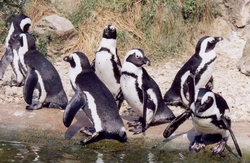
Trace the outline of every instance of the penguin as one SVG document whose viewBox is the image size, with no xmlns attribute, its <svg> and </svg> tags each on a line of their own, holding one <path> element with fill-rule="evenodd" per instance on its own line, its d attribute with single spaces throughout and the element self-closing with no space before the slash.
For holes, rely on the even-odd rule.
<svg viewBox="0 0 250 163">
<path fill-rule="evenodd" d="M 114 139 L 120 142 L 126 142 L 127 138 L 126 131 L 122 120 L 119 114 L 115 100 L 112 94 L 102 81 L 98 77 L 93 70 L 88 59 L 84 53 L 80 52 L 75 52 L 63 58 L 64 61 L 69 62 L 70 66 L 70 70 L 69 74 L 71 83 L 75 93 L 69 102 L 64 112 L 63 118 L 63 122 L 66 127 L 70 126 L 77 112 L 81 109 L 85 112 L 91 122 L 92 122 L 93 126 L 86 126 L 80 131 L 89 137 L 81 141 L 81 144 L 84 145 L 104 139 Z"/>
<path fill-rule="evenodd" d="M 164 131 L 163 136 L 167 138 L 187 119 L 191 116 L 192 117 L 192 121 L 196 134 L 193 141 L 190 145 L 189 150 L 192 151 L 199 152 L 200 150 L 205 148 L 205 144 L 203 140 L 203 134 L 217 134 L 221 135 L 221 139 L 215 147 L 211 148 L 213 154 L 222 154 L 226 146 L 227 141 L 230 133 L 234 143 L 237 151 L 240 157 L 242 157 L 242 153 L 232 130 L 231 131 L 231 127 L 230 110 L 226 101 L 222 96 L 206 88 L 200 88 L 195 91 L 195 75 L 192 74 L 187 77 L 187 84 L 189 87 L 190 100 L 189 106 L 186 111 L 174 119 Z"/>
<path fill-rule="evenodd" d="M 24 86 L 24 99 L 27 104 L 26 109 L 29 110 L 39 109 L 43 107 L 66 109 L 65 108 L 68 102 L 68 100 L 65 92 L 59 75 L 57 71 L 53 65 L 45 58 L 43 54 L 42 54 L 36 50 L 35 41 L 34 37 L 30 34 L 26 33 L 22 33 L 14 36 L 14 38 L 10 40 L 11 50 L 14 54 L 18 54 L 20 57 L 21 62 L 20 65 L 22 73 L 26 75 Z M 38 99 L 34 101 L 34 97 L 37 90 L 38 92 Z M 24 55 L 19 55 L 21 53 Z"/>
<path fill-rule="evenodd" d="M 150 125 L 154 125 L 168 122 L 176 118 L 172 112 L 164 102 L 162 96 L 159 86 L 156 83 L 142 66 L 145 64 L 150 66 L 150 61 L 144 54 L 143 49 L 135 48 L 127 52 L 125 56 L 121 71 L 121 78 L 120 82 L 122 91 L 125 99 L 135 112 L 139 115 L 139 119 L 133 122 L 128 122 L 128 127 L 134 127 L 129 130 L 135 134 L 138 134 L 145 131 Z"/>
<path fill-rule="evenodd" d="M 18 55 L 11 52 L 10 51 L 10 46 L 9 42 L 13 35 L 17 34 L 18 33 L 27 33 L 31 25 L 31 19 L 27 16 L 23 14 L 19 14 L 21 15 L 16 16 L 11 24 L 8 34 L 5 40 L 6 51 L 0 61 L 0 79 L 1 81 L 7 68 L 10 63 L 14 72 L 14 76 L 12 80 L 10 82 L 10 86 L 15 86 L 13 85 L 20 86 L 23 84 L 24 79 L 24 75 L 20 69 L 19 64 L 20 60 Z"/>
<path fill-rule="evenodd" d="M 96 74 L 99 78 L 106 86 L 111 92 L 116 100 L 118 107 L 119 110 L 121 106 L 121 105 L 123 101 L 123 95 L 121 91 L 120 84 L 120 79 L 121 73 L 120 75 L 121 67 L 121 63 L 119 58 L 117 54 L 116 41 L 117 43 L 117 32 L 115 26 L 111 25 L 107 25 L 104 29 L 100 45 L 95 54 L 95 57 L 93 61 L 91 66 L 94 68 Z"/>
<path fill-rule="evenodd" d="M 212 73 L 215 66 L 217 57 L 214 49 L 217 43 L 224 39 L 221 37 L 217 37 L 205 36 L 200 39 L 197 44 L 196 47 L 194 55 L 189 59 L 177 73 L 173 81 L 171 86 L 165 94 L 164 97 L 164 101 L 165 101 L 167 105 L 178 106 L 184 107 L 187 108 L 189 102 L 188 97 L 188 89 L 185 81 L 186 81 L 189 74 L 188 71 L 194 72 L 195 76 L 195 88 L 196 90 L 200 88 L 207 88 L 211 90 L 213 89 L 213 80 Z"/>
</svg>

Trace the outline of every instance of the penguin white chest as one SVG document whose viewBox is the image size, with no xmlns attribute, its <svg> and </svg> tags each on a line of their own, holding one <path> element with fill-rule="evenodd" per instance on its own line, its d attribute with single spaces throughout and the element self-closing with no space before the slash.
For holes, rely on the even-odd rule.
<svg viewBox="0 0 250 163">
<path fill-rule="evenodd" d="M 121 78 L 120 82 L 122 91 L 124 96 L 124 98 L 133 109 L 138 115 L 142 115 L 143 113 L 143 105 L 140 100 L 138 94 L 138 88 L 142 89 L 141 88 L 141 84 L 142 85 L 141 81 L 139 81 L 135 78 L 131 76 L 127 75 L 122 75 Z"/>
<path fill-rule="evenodd" d="M 115 78 L 114 69 L 111 59 L 112 59 L 112 54 L 106 51 L 96 52 L 95 65 L 95 72 L 96 74 L 99 78 L 106 86 L 111 92 L 114 96 L 118 93 L 120 86 L 119 82 L 118 84 Z"/>
<path fill-rule="evenodd" d="M 192 121 L 195 129 L 199 132 L 205 133 L 208 134 L 216 134 L 221 133 L 225 131 L 224 129 L 221 129 L 212 123 L 211 124 L 212 119 L 210 118 L 201 118 L 193 116 L 192 117 Z"/>
<path fill-rule="evenodd" d="M 196 85 L 196 89 L 201 88 L 203 88 L 207 83 L 210 79 L 212 75 L 216 62 L 216 55 L 214 51 L 210 51 L 212 52 L 207 53 L 205 58 L 204 56 L 200 65 L 199 65 L 196 71 L 196 76 L 200 76 L 198 83 Z"/>
</svg>

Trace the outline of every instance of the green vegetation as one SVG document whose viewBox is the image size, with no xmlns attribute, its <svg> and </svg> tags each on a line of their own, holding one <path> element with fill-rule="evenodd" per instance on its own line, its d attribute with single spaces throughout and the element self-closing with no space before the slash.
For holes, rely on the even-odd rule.
<svg viewBox="0 0 250 163">
<path fill-rule="evenodd" d="M 91 51 L 86 53 L 88 54 L 95 51 L 94 47 L 98 46 L 100 39 L 96 33 L 98 25 L 104 27 L 108 22 L 118 26 L 118 51 L 126 52 L 132 47 L 141 47 L 147 55 L 153 60 L 162 60 L 163 58 L 177 56 L 183 51 L 185 51 L 187 46 L 186 42 L 189 41 L 192 43 L 197 42 L 195 41 L 200 34 L 205 32 L 210 23 L 216 16 L 220 14 L 218 6 L 215 1 L 207 0 L 186 0 L 182 1 L 176 0 L 122 0 L 94 0 L 90 1 L 86 0 L 78 0 L 78 8 L 69 13 L 59 13 L 63 16 L 67 17 L 73 24 L 79 33 L 79 40 L 83 40 L 77 42 L 78 49 L 83 49 L 87 44 Z M 0 9 L 2 19 L 0 21 L 1 43 L 6 36 L 6 33 L 9 26 L 7 19 L 11 19 L 4 16 L 9 12 L 17 13 L 24 10 L 22 5 L 6 5 L 6 3 L 17 4 L 17 0 L 12 0 L 6 1 L 0 0 L 0 4 L 5 3 Z M 37 46 L 38 50 L 47 56 L 47 47 L 50 43 L 48 34 L 46 38 L 40 38 L 36 34 L 37 42 Z M 51 2 L 47 0 L 37 1 L 35 3 L 41 3 L 43 2 L 50 7 L 56 8 Z M 30 3 L 33 1 L 23 1 L 26 3 Z M 97 42 L 89 42 L 94 40 Z"/>
<path fill-rule="evenodd" d="M 15 15 L 23 11 L 23 3 L 20 3 L 19 5 L 19 0 L 0 0 L 0 43 L 4 43 L 6 37 L 8 33 L 7 33 L 12 19 L 13 19 Z"/>
<path fill-rule="evenodd" d="M 194 23 L 199 22 L 203 20 L 208 21 L 210 21 L 218 15 L 219 13 L 218 7 L 216 7 L 216 4 L 212 1 L 204 0 L 206 1 L 200 0 L 185 0 L 182 5 L 182 14 L 184 19 L 189 22 Z"/>
</svg>

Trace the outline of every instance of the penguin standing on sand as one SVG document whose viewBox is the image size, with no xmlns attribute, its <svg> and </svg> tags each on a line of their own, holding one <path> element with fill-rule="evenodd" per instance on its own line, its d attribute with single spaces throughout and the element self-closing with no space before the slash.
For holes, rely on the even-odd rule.
<svg viewBox="0 0 250 163">
<path fill-rule="evenodd" d="M 31 19 L 25 15 L 23 14 L 21 14 L 16 17 L 15 18 L 11 24 L 8 34 L 5 41 L 6 51 L 0 61 L 0 80 L 2 79 L 7 68 L 10 63 L 11 65 L 15 75 L 14 79 L 12 79 L 10 83 L 11 87 L 13 85 L 21 86 L 21 83 L 22 85 L 24 79 L 24 75 L 20 69 L 19 64 L 20 60 L 18 55 L 11 52 L 11 50 L 9 42 L 13 35 L 17 34 L 18 33 L 27 33 L 31 24 Z M 14 85 L 13 83 L 14 81 Z"/>
<path fill-rule="evenodd" d="M 64 91 L 60 77 L 57 71 L 51 63 L 45 58 L 43 54 L 42 54 L 36 50 L 35 41 L 34 37 L 27 33 L 23 33 L 12 36 L 14 37 L 10 39 L 11 50 L 14 54 L 18 54 L 20 57 L 21 62 L 20 65 L 22 72 L 26 77 L 24 84 L 24 99 L 29 105 L 25 108 L 29 110 L 38 109 L 42 107 L 57 108 L 65 109 L 66 105 L 67 105 L 68 101 L 65 91 Z M 38 100 L 34 100 L 35 90 L 38 90 Z M 20 56 L 19 54 L 24 54 Z"/>
<path fill-rule="evenodd" d="M 121 74 L 120 73 L 121 67 L 121 63 L 119 58 L 117 54 L 116 41 L 117 43 L 117 33 L 116 29 L 113 25 L 109 25 L 104 28 L 102 39 L 99 47 L 95 54 L 95 58 L 92 63 L 92 67 L 94 68 L 96 74 L 100 79 L 103 82 L 113 95 L 116 100 L 119 109 L 123 101 L 123 95 L 121 91 L 120 84 L 120 78 Z"/>
<path fill-rule="evenodd" d="M 203 88 L 205 87 L 211 90 L 213 87 L 213 82 L 212 73 L 216 63 L 216 59 L 217 57 L 214 49 L 216 44 L 224 38 L 220 37 L 214 37 L 206 36 L 201 38 L 198 42 L 196 46 L 195 54 L 189 59 L 177 73 L 171 86 L 164 96 L 164 100 L 168 106 L 169 105 L 187 107 L 189 102 L 188 97 L 188 88 L 186 84 L 187 76 L 188 78 L 189 73 L 188 71 L 194 72 L 195 76 L 195 89 Z"/>
<path fill-rule="evenodd" d="M 122 75 L 120 80 L 122 91 L 124 95 L 124 98 L 132 108 L 140 117 L 138 121 L 129 122 L 129 127 L 135 127 L 130 130 L 136 134 L 143 132 L 147 129 L 149 125 L 153 125 L 159 123 L 165 123 L 170 121 L 174 119 L 175 117 L 171 110 L 165 104 L 163 100 L 161 92 L 157 83 L 153 80 L 142 66 L 145 64 L 150 66 L 150 62 L 141 49 L 133 49 L 128 51 L 124 59 L 124 62 L 121 71 Z"/>
<path fill-rule="evenodd" d="M 91 122 L 92 122 L 93 126 L 84 126 L 84 128 L 81 132 L 85 133 L 89 137 L 82 141 L 81 142 L 83 145 L 89 143 L 97 141 L 105 138 L 117 140 L 121 142 L 127 142 L 127 137 L 124 125 L 122 120 L 119 114 L 115 100 L 113 96 L 109 90 L 97 76 L 94 72 L 90 65 L 89 61 L 85 54 L 80 52 L 76 52 L 68 56 L 64 57 L 64 61 L 71 63 L 70 64 L 70 79 L 72 86 L 75 91 L 74 95 L 69 102 L 65 110 L 63 118 L 64 126 L 69 127 L 77 112 L 81 109 L 85 112 Z"/>
<path fill-rule="evenodd" d="M 231 128 L 230 110 L 224 98 L 218 94 L 211 91 L 211 90 L 204 88 L 198 89 L 195 93 L 195 84 L 194 75 L 189 75 L 187 79 L 187 84 L 189 87 L 190 102 L 187 110 L 173 120 L 170 124 L 165 130 L 163 134 L 164 137 L 167 138 L 187 119 L 191 116 L 196 135 L 193 141 L 189 147 L 190 151 L 194 151 L 199 152 L 200 150 L 205 148 L 205 144 L 203 140 L 203 134 L 221 134 L 221 139 L 218 144 L 211 149 L 213 154 L 222 154 L 226 146 L 226 141 L 227 143 L 229 133 L 230 133 L 234 143 L 237 151 L 240 157 L 242 156 L 242 153 Z"/>
</svg>

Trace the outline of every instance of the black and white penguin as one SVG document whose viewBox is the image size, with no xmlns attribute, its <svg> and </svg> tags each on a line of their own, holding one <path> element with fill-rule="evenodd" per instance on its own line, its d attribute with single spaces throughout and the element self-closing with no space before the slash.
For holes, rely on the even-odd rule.
<svg viewBox="0 0 250 163">
<path fill-rule="evenodd" d="M 13 81 L 12 79 L 10 83 L 11 87 L 13 85 L 19 86 L 23 83 L 24 77 L 24 75 L 20 69 L 19 65 L 20 59 L 18 55 L 14 53 L 11 52 L 10 46 L 9 42 L 13 35 L 17 34 L 18 33 L 27 33 L 31 25 L 31 19 L 27 16 L 23 14 L 21 14 L 14 18 L 13 22 L 12 22 L 7 36 L 5 41 L 6 51 L 2 58 L 1 57 L 0 66 L 0 80 L 2 79 L 7 68 L 10 63 L 11 65 L 15 75 Z"/>
<path fill-rule="evenodd" d="M 138 121 L 128 123 L 131 127 L 133 126 L 134 128 L 130 130 L 136 134 L 143 132 L 147 129 L 149 125 L 153 125 L 159 123 L 165 123 L 170 121 L 174 119 L 175 117 L 171 110 L 165 104 L 163 100 L 161 92 L 157 84 L 150 76 L 147 72 L 142 66 L 145 64 L 150 65 L 149 59 L 145 56 L 143 51 L 140 49 L 133 49 L 128 51 L 124 59 L 124 62 L 122 66 L 121 73 L 121 78 L 120 82 L 122 91 L 124 95 L 124 98 L 132 108 L 140 117 Z"/>
<path fill-rule="evenodd" d="M 113 96 L 109 90 L 97 76 L 91 67 L 88 59 L 85 54 L 79 52 L 75 52 L 68 56 L 64 57 L 64 61 L 69 62 L 70 64 L 70 80 L 72 85 L 75 92 L 74 96 L 70 100 L 64 112 L 63 122 L 66 127 L 70 126 L 77 112 L 81 109 L 85 112 L 91 122 L 92 122 L 93 126 L 84 126 L 83 132 L 89 136 L 89 137 L 81 142 L 83 145 L 89 143 L 97 141 L 105 138 L 117 140 L 121 142 L 127 142 L 127 137 L 124 125 L 122 120 L 119 114 L 115 100 Z"/>
<path fill-rule="evenodd" d="M 68 100 L 65 92 L 59 75 L 57 71 L 53 65 L 45 58 L 43 54 L 42 54 L 36 50 L 35 41 L 34 37 L 27 33 L 22 33 L 18 35 L 15 35 L 13 39 L 10 39 L 11 51 L 19 55 L 21 61 L 20 65 L 22 73 L 26 75 L 26 78 L 24 84 L 24 99 L 29 105 L 25 108 L 29 110 L 38 109 L 42 107 L 48 107 L 65 109 L 68 102 Z M 34 100 L 35 90 L 38 90 L 38 100 Z M 21 53 L 24 55 L 20 55 Z"/>
<path fill-rule="evenodd" d="M 224 38 L 220 37 L 214 37 L 206 36 L 201 38 L 198 42 L 196 46 L 195 53 L 183 66 L 178 72 L 175 77 L 169 90 L 165 93 L 164 97 L 164 101 L 165 101 L 167 105 L 171 105 L 178 106 L 187 107 L 189 103 L 188 96 L 188 89 L 186 83 L 186 81 L 190 71 L 195 74 L 195 89 L 203 88 L 205 87 L 209 89 L 213 89 L 213 82 L 212 73 L 216 63 L 216 57 L 217 59 L 216 53 L 214 49 L 216 44 Z"/>
<path fill-rule="evenodd" d="M 121 91 L 120 84 L 120 78 L 121 74 L 120 73 L 121 67 L 121 63 L 119 58 L 117 54 L 116 41 L 117 43 L 117 33 L 116 28 L 112 25 L 107 25 L 104 30 L 102 37 L 101 42 L 98 49 L 95 54 L 95 58 L 92 63 L 92 67 L 94 68 L 96 74 L 102 82 L 103 82 L 113 95 L 116 100 L 119 109 L 123 101 L 123 95 Z"/>
<path fill-rule="evenodd" d="M 190 101 L 189 108 L 183 113 L 177 117 L 170 124 L 165 130 L 163 134 L 165 138 L 169 137 L 183 122 L 191 116 L 196 135 L 194 139 L 189 148 L 192 152 L 193 151 L 199 152 L 200 150 L 205 148 L 205 144 L 202 139 L 203 139 L 203 134 L 221 134 L 221 139 L 217 145 L 212 148 L 213 154 L 222 154 L 225 148 L 229 133 L 230 133 L 237 150 L 239 156 L 243 156 L 242 155 L 241 151 L 231 128 L 230 110 L 224 98 L 218 94 L 211 91 L 211 90 L 204 88 L 198 89 L 195 93 L 195 84 L 194 75 L 190 75 L 187 80 L 187 84 L 189 87 Z"/>
</svg>

